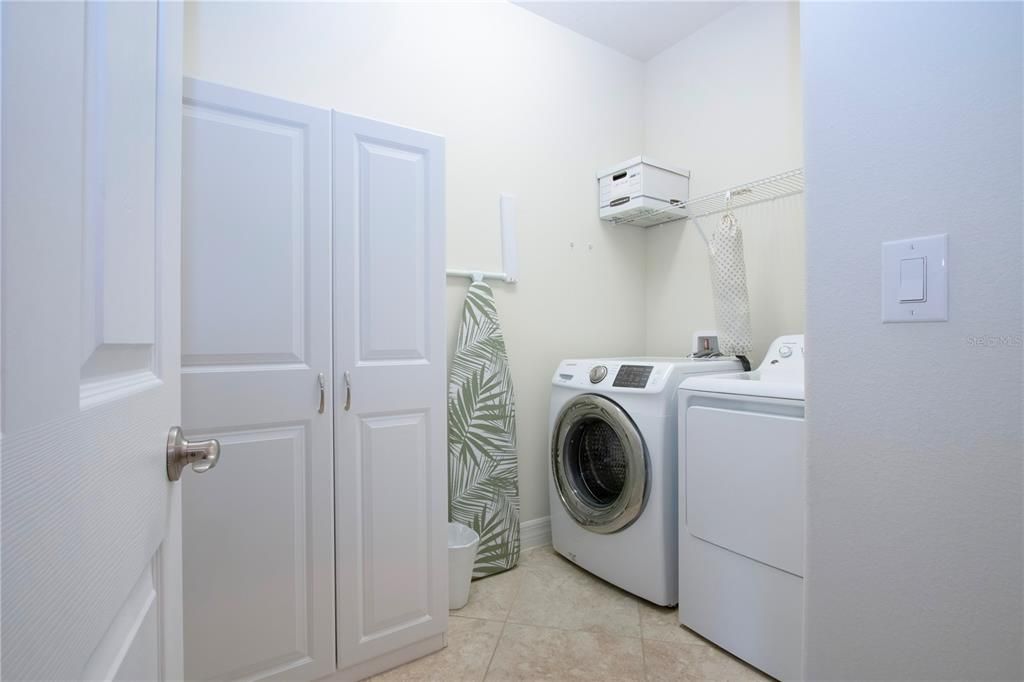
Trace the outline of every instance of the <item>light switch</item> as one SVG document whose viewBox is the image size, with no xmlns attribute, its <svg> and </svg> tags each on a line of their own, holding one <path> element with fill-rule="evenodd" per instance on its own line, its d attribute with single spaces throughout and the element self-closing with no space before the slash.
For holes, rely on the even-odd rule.
<svg viewBox="0 0 1024 682">
<path fill-rule="evenodd" d="M 881 316 L 883 322 L 931 322 L 948 320 L 948 287 L 947 234 L 922 237 L 882 243 L 882 285 Z"/>
<path fill-rule="evenodd" d="M 926 300 L 926 257 L 900 259 L 899 301 L 904 302 L 917 302 Z"/>
</svg>

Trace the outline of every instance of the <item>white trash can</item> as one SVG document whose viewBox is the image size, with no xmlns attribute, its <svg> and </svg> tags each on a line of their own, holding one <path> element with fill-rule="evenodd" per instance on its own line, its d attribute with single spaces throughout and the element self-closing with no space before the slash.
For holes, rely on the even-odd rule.
<svg viewBox="0 0 1024 682">
<path fill-rule="evenodd" d="M 462 608 L 468 602 L 473 569 L 480 538 L 476 532 L 463 524 L 449 521 L 448 528 L 449 588 L 449 609 L 454 610 Z"/>
</svg>

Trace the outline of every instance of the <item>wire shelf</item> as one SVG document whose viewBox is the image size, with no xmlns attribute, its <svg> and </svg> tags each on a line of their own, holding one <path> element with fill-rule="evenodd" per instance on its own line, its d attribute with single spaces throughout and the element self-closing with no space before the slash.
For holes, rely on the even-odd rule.
<svg viewBox="0 0 1024 682">
<path fill-rule="evenodd" d="M 804 192 L 804 175 L 802 167 L 720 191 L 692 199 L 664 208 L 620 218 L 612 218 L 611 222 L 618 224 L 628 224 L 648 226 L 693 218 L 699 218 L 729 210 L 790 196 Z"/>
</svg>

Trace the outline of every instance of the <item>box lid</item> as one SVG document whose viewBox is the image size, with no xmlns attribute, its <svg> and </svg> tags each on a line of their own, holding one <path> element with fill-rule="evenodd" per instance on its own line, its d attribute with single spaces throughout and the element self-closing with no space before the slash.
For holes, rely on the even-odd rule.
<svg viewBox="0 0 1024 682">
<path fill-rule="evenodd" d="M 658 168 L 689 178 L 690 174 L 688 170 L 673 166 L 654 159 L 648 155 L 640 155 L 598 172 L 596 177 L 599 179 L 606 176 L 619 172 L 633 166 L 641 163 Z"/>
</svg>

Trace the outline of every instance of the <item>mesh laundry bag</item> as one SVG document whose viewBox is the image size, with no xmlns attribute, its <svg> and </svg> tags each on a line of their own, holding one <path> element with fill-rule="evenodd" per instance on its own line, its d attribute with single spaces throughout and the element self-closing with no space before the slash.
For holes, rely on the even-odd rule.
<svg viewBox="0 0 1024 682">
<path fill-rule="evenodd" d="M 748 356 L 753 348 L 742 234 L 736 219 L 731 212 L 722 217 L 719 228 L 708 242 L 710 263 L 710 268 L 719 338 L 719 349 L 724 355 Z"/>
</svg>

